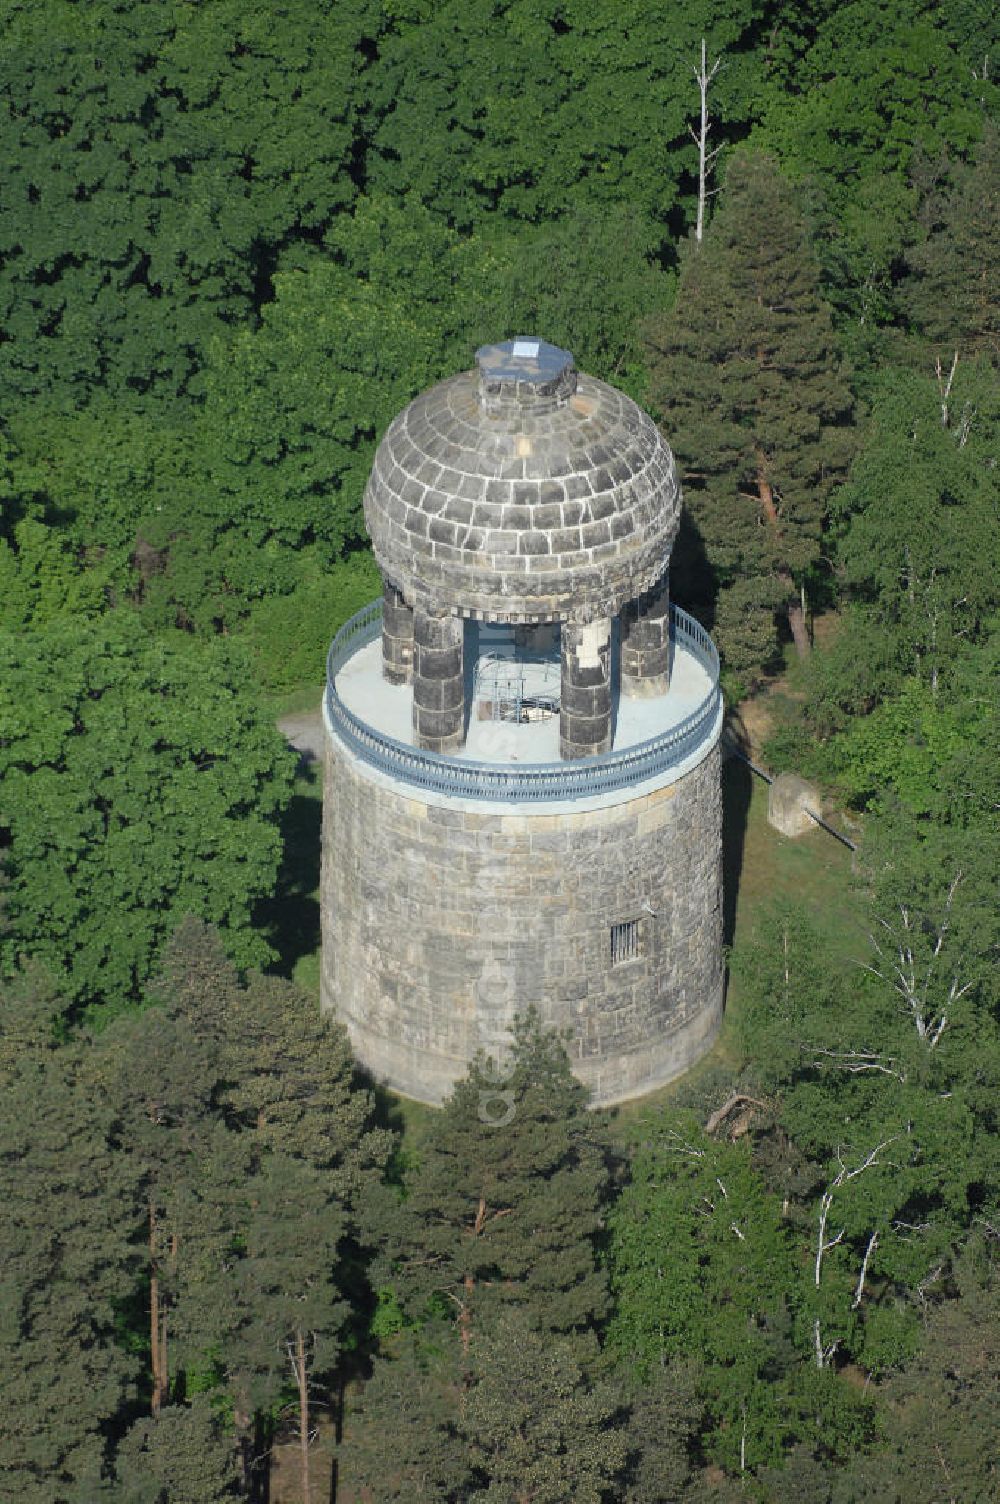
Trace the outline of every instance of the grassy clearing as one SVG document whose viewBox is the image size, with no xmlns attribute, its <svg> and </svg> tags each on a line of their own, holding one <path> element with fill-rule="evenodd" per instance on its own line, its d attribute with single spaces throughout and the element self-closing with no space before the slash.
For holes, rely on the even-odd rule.
<svg viewBox="0 0 1000 1504">
<path fill-rule="evenodd" d="M 723 775 L 724 821 L 724 879 L 726 894 L 727 945 L 737 945 L 752 933 L 756 913 L 772 899 L 796 900 L 829 935 L 838 954 L 855 954 L 861 919 L 850 891 L 853 854 L 819 827 L 794 840 L 780 835 L 767 824 L 768 786 L 735 758 L 725 764 Z M 844 816 L 833 815 L 831 823 L 841 829 Z"/>
<path fill-rule="evenodd" d="M 727 947 L 735 948 L 747 943 L 754 931 L 757 917 L 775 901 L 795 901 L 830 938 L 836 953 L 848 964 L 864 953 L 865 936 L 860 909 L 851 889 L 852 855 L 847 849 L 819 828 L 794 840 L 779 835 L 767 823 L 767 785 L 736 759 L 730 759 L 723 768 L 723 806 L 724 930 Z M 702 1080 L 737 1071 L 741 1063 L 734 1024 L 738 1020 L 741 1000 L 737 981 L 731 979 L 727 991 L 725 1020 L 713 1049 L 686 1076 L 643 1098 L 612 1110 L 608 1115 L 613 1133 L 627 1139 L 643 1116 L 673 1102 L 682 1090 L 686 1095 Z"/>
<path fill-rule="evenodd" d="M 263 706 L 267 713 L 277 720 L 284 717 L 317 712 L 322 702 L 323 686 L 305 685 L 290 691 L 277 693 L 264 697 Z"/>
</svg>

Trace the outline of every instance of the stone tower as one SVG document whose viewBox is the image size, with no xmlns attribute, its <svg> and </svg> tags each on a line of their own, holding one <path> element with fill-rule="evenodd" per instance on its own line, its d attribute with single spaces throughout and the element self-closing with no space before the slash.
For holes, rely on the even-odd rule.
<svg viewBox="0 0 1000 1504">
<path fill-rule="evenodd" d="M 647 1092 L 683 1071 L 710 1046 L 723 1012 L 719 742 L 722 713 L 716 649 L 697 623 L 669 604 L 668 567 L 681 501 L 672 455 L 653 423 L 627 396 L 575 370 L 570 354 L 538 340 L 518 339 L 479 350 L 477 367 L 432 387 L 395 418 L 380 445 L 365 495 L 365 514 L 385 592 L 340 631 L 330 651 L 325 701 L 326 757 L 322 892 L 322 1003 L 344 1020 L 360 1061 L 394 1090 L 439 1103 L 479 1048 L 501 1055 L 511 1018 L 534 1003 L 546 1024 L 564 1032 L 574 1070 L 601 1105 Z"/>
</svg>

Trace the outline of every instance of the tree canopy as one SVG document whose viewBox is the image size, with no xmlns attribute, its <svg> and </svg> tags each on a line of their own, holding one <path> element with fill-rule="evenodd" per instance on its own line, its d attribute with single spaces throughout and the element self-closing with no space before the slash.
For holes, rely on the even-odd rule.
<svg viewBox="0 0 1000 1504">
<path fill-rule="evenodd" d="M 270 890 L 281 856 L 276 818 L 289 794 L 293 759 L 250 693 L 248 664 L 242 652 L 223 641 L 205 647 L 154 637 L 133 617 L 123 612 L 91 623 L 62 619 L 44 633 L 0 636 L 2 666 L 0 768 L 6 794 L 2 828 L 6 848 L 8 932 L 1 941 L 8 966 L 23 954 L 46 960 L 71 1003 L 120 1007 L 138 997 L 163 939 L 186 912 L 223 925 L 232 952 L 243 964 L 267 959 L 268 949 L 251 924 L 253 903 Z"/>
<path fill-rule="evenodd" d="M 338 1420 L 342 1492 L 437 1504 L 552 1499 L 809 1504 L 996 1495 L 994 1458 L 979 1443 L 996 1428 L 999 1041 L 996 972 L 997 22 L 980 0 L 701 0 L 680 10 L 659 0 L 283 0 L 283 4 L 14 0 L 5 13 L 0 210 L 0 1336 L 5 1432 L 0 1491 L 33 1504 L 158 1504 L 264 1498 L 268 1454 L 287 1443 L 302 1497 L 323 1492 L 327 1421 Z M 316 1009 L 310 964 L 273 915 L 313 903 L 282 890 L 282 826 L 295 766 L 274 727 L 274 693 L 316 691 L 330 635 L 380 588 L 363 529 L 361 492 L 384 427 L 420 389 L 471 364 L 478 344 L 533 331 L 649 407 L 680 459 L 686 506 L 670 587 L 718 637 L 729 699 L 762 685 L 777 728 L 761 760 L 808 774 L 857 826 L 855 863 L 824 914 L 773 893 L 767 864 L 740 891 L 723 1047 L 663 1103 L 593 1114 L 556 1040 L 527 1016 L 501 1059 L 479 1059 L 439 1115 L 403 1108 L 358 1078 L 345 1035 Z M 710 172 L 699 200 L 699 81 L 703 45 Z M 740 858 L 742 805 L 726 772 L 727 857 Z"/>
<path fill-rule="evenodd" d="M 652 391 L 680 460 L 687 507 L 719 578 L 719 636 L 730 664 L 752 676 L 772 659 L 776 644 L 776 616 L 785 614 L 802 651 L 807 647 L 798 591 L 819 559 L 831 488 L 844 476 L 853 444 L 852 398 L 805 222 L 790 188 L 771 159 L 750 153 L 732 159 L 724 199 L 703 244 L 689 243 L 673 309 L 649 327 Z"/>
</svg>

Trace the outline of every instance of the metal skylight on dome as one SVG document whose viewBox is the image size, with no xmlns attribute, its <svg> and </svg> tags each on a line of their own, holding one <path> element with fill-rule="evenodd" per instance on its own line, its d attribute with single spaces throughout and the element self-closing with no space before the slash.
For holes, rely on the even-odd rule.
<svg viewBox="0 0 1000 1504">
<path fill-rule="evenodd" d="M 481 379 L 488 383 L 515 383 L 544 387 L 556 382 L 566 373 L 573 370 L 574 362 L 572 354 L 543 340 L 529 336 L 519 336 L 513 339 L 482 347 L 475 353 Z"/>
</svg>

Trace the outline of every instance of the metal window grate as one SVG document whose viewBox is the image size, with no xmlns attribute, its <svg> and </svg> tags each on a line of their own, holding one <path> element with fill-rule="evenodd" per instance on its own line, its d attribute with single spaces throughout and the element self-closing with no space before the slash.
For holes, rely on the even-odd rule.
<svg viewBox="0 0 1000 1504">
<path fill-rule="evenodd" d="M 639 953 L 639 920 L 632 920 L 611 925 L 611 963 L 615 966 L 636 958 Z"/>
</svg>

